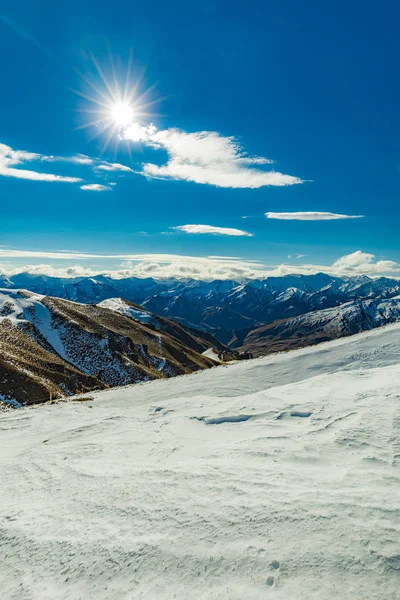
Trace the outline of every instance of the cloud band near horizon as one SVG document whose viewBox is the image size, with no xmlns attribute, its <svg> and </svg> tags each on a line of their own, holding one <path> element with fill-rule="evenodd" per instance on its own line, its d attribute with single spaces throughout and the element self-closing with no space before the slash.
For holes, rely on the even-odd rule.
<svg viewBox="0 0 400 600">
<path fill-rule="evenodd" d="M 400 264 L 390 260 L 378 260 L 374 254 L 357 251 L 339 258 L 330 265 L 312 264 L 281 264 L 269 265 L 255 259 L 237 259 L 233 257 L 190 256 L 169 254 L 89 254 L 76 252 L 48 252 L 0 249 L 0 259 L 68 260 L 77 261 L 95 259 L 97 263 L 102 259 L 106 260 L 123 261 L 118 268 L 108 269 L 103 266 L 94 270 L 91 266 L 71 265 L 64 267 L 42 264 L 17 266 L 3 263 L 0 272 L 7 275 L 23 272 L 39 273 L 48 275 L 68 277 L 91 276 L 103 274 L 116 278 L 129 277 L 153 277 L 158 279 L 173 277 L 180 279 L 189 278 L 201 280 L 226 279 L 241 281 L 248 279 L 256 279 L 271 276 L 280 276 L 292 274 L 310 275 L 322 272 L 335 276 L 363 275 L 380 276 L 386 274 L 400 278 Z"/>
</svg>

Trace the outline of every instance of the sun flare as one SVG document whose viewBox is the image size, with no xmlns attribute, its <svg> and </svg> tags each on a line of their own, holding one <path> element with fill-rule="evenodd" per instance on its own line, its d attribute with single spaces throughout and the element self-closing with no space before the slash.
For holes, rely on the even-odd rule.
<svg viewBox="0 0 400 600">
<path fill-rule="evenodd" d="M 133 120 L 134 114 L 133 108 L 128 103 L 122 102 L 118 102 L 111 108 L 111 116 L 113 120 L 118 126 L 125 127 L 131 124 Z"/>
<path fill-rule="evenodd" d="M 79 73 L 82 82 L 82 90 L 73 91 L 87 103 L 76 110 L 86 116 L 76 129 L 92 128 L 93 132 L 89 139 L 102 136 L 104 140 L 101 153 L 105 151 L 111 142 L 114 146 L 115 153 L 120 142 L 125 139 L 125 130 L 134 127 L 138 128 L 137 142 L 142 140 L 141 122 L 157 114 L 148 111 L 151 107 L 160 102 L 163 98 L 151 99 L 155 94 L 156 84 L 142 90 L 145 69 L 133 76 L 132 69 L 132 53 L 130 56 L 128 65 L 125 70 L 117 69 L 110 52 L 110 64 L 101 66 L 93 54 L 89 52 L 95 71 L 90 74 Z M 93 118 L 86 118 L 91 114 Z"/>
</svg>

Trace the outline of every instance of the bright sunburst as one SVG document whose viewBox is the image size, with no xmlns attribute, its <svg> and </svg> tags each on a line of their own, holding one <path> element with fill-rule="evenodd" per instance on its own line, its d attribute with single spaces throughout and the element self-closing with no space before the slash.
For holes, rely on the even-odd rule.
<svg viewBox="0 0 400 600">
<path fill-rule="evenodd" d="M 140 89 L 145 72 L 134 78 L 132 74 L 132 55 L 129 61 L 128 66 L 123 76 L 116 71 L 113 59 L 110 53 L 108 70 L 110 75 L 100 65 L 91 53 L 91 58 L 96 71 L 96 80 L 81 73 L 79 73 L 89 93 L 75 90 L 76 93 L 90 103 L 87 107 L 80 109 L 80 113 L 92 114 L 94 118 L 85 120 L 77 129 L 92 128 L 94 133 L 91 137 L 105 136 L 101 152 L 105 151 L 110 142 L 114 141 L 116 149 L 118 144 L 124 137 L 124 132 L 129 126 L 140 125 L 142 119 L 154 116 L 154 112 L 149 114 L 148 109 L 157 102 L 149 100 L 150 93 L 154 90 L 155 84 L 141 93 Z"/>
<path fill-rule="evenodd" d="M 112 107 L 111 114 L 112 118 L 116 124 L 120 126 L 125 127 L 131 124 L 133 120 L 134 116 L 134 112 L 132 107 L 128 103 L 122 102 L 118 102 Z"/>
</svg>

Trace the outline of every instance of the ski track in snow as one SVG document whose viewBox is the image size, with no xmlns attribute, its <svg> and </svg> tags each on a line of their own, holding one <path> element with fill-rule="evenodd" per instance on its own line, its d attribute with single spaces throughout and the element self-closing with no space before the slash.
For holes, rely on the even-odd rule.
<svg viewBox="0 0 400 600">
<path fill-rule="evenodd" d="M 220 367 L 193 375 L 95 393 L 95 401 L 42 406 L 3 413 L 0 419 L 0 479 L 2 487 L 0 510 L 0 591 L 3 600 L 129 600 L 133 599 L 316 600 L 399 600 L 400 578 L 400 324 L 316 347 Z"/>
</svg>

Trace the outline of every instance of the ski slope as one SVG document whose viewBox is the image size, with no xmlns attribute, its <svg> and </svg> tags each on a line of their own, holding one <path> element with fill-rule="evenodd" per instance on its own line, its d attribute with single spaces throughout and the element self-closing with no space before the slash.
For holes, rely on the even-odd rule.
<svg viewBox="0 0 400 600">
<path fill-rule="evenodd" d="M 94 393 L 94 400 L 46 405 L 1 413 L 0 424 L 1 537 L 0 588 L 3 600 L 202 600 L 399 600 L 400 591 L 400 323 L 315 347 L 219 367 L 191 375 Z"/>
</svg>

